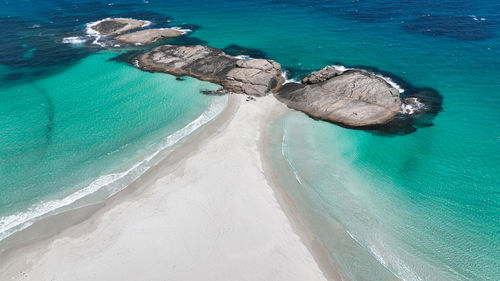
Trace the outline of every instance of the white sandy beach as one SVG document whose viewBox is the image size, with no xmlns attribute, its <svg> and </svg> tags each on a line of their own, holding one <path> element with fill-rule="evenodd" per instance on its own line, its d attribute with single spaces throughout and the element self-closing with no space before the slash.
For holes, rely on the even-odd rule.
<svg viewBox="0 0 500 281">
<path fill-rule="evenodd" d="M 57 235 L 13 251 L 0 262 L 0 280 L 215 280 L 326 280 L 325 276 L 280 205 L 273 189 L 266 179 L 263 167 L 261 151 L 262 132 L 271 115 L 286 108 L 271 96 L 260 98 L 253 102 L 246 102 L 244 96 L 232 95 L 228 107 L 220 116 L 192 136 L 173 153 L 139 179 L 124 192 L 108 200 L 103 207 L 82 222 L 67 228 Z"/>
</svg>

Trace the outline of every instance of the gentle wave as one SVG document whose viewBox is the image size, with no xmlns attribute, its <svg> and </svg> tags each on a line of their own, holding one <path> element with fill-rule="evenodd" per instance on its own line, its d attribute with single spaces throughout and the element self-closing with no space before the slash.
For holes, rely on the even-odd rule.
<svg viewBox="0 0 500 281">
<path fill-rule="evenodd" d="M 170 28 L 170 29 L 176 30 L 182 32 L 180 33 L 185 34 L 186 34 L 190 32 L 192 32 L 192 30 L 190 29 L 184 29 L 180 27 L 175 26 Z"/>
<path fill-rule="evenodd" d="M 83 44 L 88 40 L 84 37 L 77 36 L 74 36 L 70 37 L 66 37 L 62 39 L 62 43 L 69 44 L 79 45 Z"/>
<path fill-rule="evenodd" d="M 212 120 L 223 111 L 227 103 L 227 96 L 213 98 L 212 102 L 204 112 L 194 120 L 181 129 L 168 136 L 156 151 L 128 169 L 122 172 L 107 174 L 101 176 L 85 187 L 61 199 L 53 200 L 46 202 L 41 202 L 30 207 L 26 211 L 3 217 L 0 218 L 0 241 L 11 235 L 28 227 L 38 220 L 48 215 L 55 214 L 62 208 L 70 205 L 81 199 L 115 183 L 129 175 L 134 177 L 129 179 L 128 184 L 136 179 L 150 168 L 147 164 L 157 156 L 161 152 L 177 143 L 200 127 Z M 107 190 L 110 196 L 118 192 L 127 186 L 123 186 Z"/>
<path fill-rule="evenodd" d="M 416 273 L 405 263 L 395 255 L 383 255 L 382 252 L 372 245 L 373 246 L 368 247 L 373 256 L 386 268 L 397 277 L 402 280 L 407 281 L 423 281 L 423 279 Z"/>
<path fill-rule="evenodd" d="M 290 170 L 294 175 L 295 178 L 300 185 L 303 185 L 297 170 L 291 162 L 287 155 L 286 151 L 287 147 L 287 141 L 286 136 L 287 134 L 286 129 L 283 133 L 282 144 L 281 146 L 282 150 L 282 155 L 287 163 L 288 166 Z"/>
<path fill-rule="evenodd" d="M 405 281 L 421 281 L 424 280 L 405 263 L 395 255 L 391 255 L 390 253 L 383 252 L 376 247 L 373 243 L 358 238 L 346 228 L 343 229 L 351 238 L 355 243 L 368 250 L 371 254 L 382 266 L 388 270 L 398 278 Z M 281 153 L 290 171 L 294 176 L 296 180 L 304 190 L 306 189 L 297 169 L 289 158 L 288 156 L 287 131 L 284 129 L 281 146 Z"/>
</svg>

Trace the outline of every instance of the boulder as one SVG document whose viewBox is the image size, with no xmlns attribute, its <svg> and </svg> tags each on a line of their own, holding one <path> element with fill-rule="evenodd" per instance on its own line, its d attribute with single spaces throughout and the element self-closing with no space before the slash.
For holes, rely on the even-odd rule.
<svg viewBox="0 0 500 281">
<path fill-rule="evenodd" d="M 125 34 L 116 37 L 117 40 L 125 43 L 130 44 L 140 45 L 149 44 L 161 39 L 167 38 L 171 38 L 180 36 L 184 34 L 183 32 L 175 29 L 167 28 L 160 28 L 158 29 L 147 29 Z"/>
<path fill-rule="evenodd" d="M 321 82 L 339 75 L 343 73 L 343 71 L 339 70 L 336 68 L 332 66 L 326 66 L 326 67 L 318 71 L 314 72 L 302 79 L 302 83 L 305 84 L 315 84 Z"/>
<path fill-rule="evenodd" d="M 135 58 L 135 65 L 144 70 L 158 72 L 163 72 L 179 76 L 191 76 L 203 80 L 219 84 L 225 89 L 230 92 L 258 96 L 263 96 L 271 92 L 276 92 L 284 83 L 280 64 L 271 60 L 261 59 L 251 59 L 245 60 L 227 55 L 222 50 L 206 46 L 197 45 L 193 46 L 162 45 L 150 51 Z"/>
<path fill-rule="evenodd" d="M 289 107 L 303 112 L 314 118 L 350 127 L 365 127 L 385 124 L 401 113 L 402 103 L 399 91 L 380 77 L 368 72 L 360 70 L 348 70 L 343 72 L 331 67 L 315 72 L 303 79 L 304 84 L 292 83 L 285 84 L 275 96 Z"/>
</svg>

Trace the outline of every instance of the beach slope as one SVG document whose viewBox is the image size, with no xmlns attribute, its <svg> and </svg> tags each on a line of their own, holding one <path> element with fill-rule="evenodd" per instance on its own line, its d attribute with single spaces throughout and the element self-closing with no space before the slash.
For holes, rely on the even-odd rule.
<svg viewBox="0 0 500 281">
<path fill-rule="evenodd" d="M 296 232 L 277 200 L 273 190 L 266 179 L 261 158 L 261 135 L 270 114 L 278 107 L 286 111 L 285 106 L 270 96 L 247 102 L 243 95 L 230 95 L 228 107 L 217 119 L 204 127 L 158 165 L 149 171 L 123 193 L 109 200 L 104 207 L 82 223 L 69 227 L 54 237 L 14 251 L 8 255 L 0 265 L 0 272 L 5 280 L 227 280 L 326 280 L 310 252 Z"/>
</svg>

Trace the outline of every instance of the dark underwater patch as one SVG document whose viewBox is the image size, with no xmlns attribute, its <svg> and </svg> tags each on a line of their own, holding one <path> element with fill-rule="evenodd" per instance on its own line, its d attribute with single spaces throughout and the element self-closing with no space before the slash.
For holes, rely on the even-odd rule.
<svg viewBox="0 0 500 281">
<path fill-rule="evenodd" d="M 195 37 L 189 36 L 181 36 L 179 37 L 166 39 L 161 41 L 162 44 L 166 44 L 166 43 L 174 45 L 208 45 L 209 43 L 210 42 Z"/>
<path fill-rule="evenodd" d="M 5 54 L 0 57 L 0 63 L 14 68 L 36 68 L 60 65 L 70 65 L 91 53 L 93 51 L 82 48 L 74 48 L 70 45 L 61 43 L 61 37 L 58 32 L 50 27 L 46 27 L 41 24 L 38 25 L 26 19 L 20 18 L 0 18 L 0 29 L 4 32 L 2 35 L 3 39 L 0 43 L 0 53 Z"/>
<path fill-rule="evenodd" d="M 403 29 L 409 32 L 419 33 L 431 36 L 443 36 L 466 41 L 472 41 L 489 39 L 495 37 L 496 23 L 488 19 L 471 15 L 467 16 L 441 15 L 424 15 L 417 18 L 407 21 L 402 25 Z"/>
<path fill-rule="evenodd" d="M 348 6 L 344 9 L 345 13 L 341 14 L 342 17 L 355 20 L 359 22 L 370 23 L 376 23 L 387 22 L 392 20 L 400 16 L 400 10 L 395 7 L 396 3 L 392 2 L 378 2 L 375 6 L 371 1 L 365 2 L 357 1 L 353 1 L 345 5 Z"/>
<path fill-rule="evenodd" d="M 266 54 L 262 51 L 258 49 L 252 48 L 248 48 L 238 45 L 232 44 L 222 49 L 224 52 L 232 56 L 237 56 L 242 55 L 249 56 L 253 58 L 266 58 Z"/>
<path fill-rule="evenodd" d="M 23 79 L 26 75 L 26 73 L 24 72 L 12 72 L 14 73 L 10 73 L 3 76 L 3 80 L 10 81 L 18 80 Z"/>
</svg>

